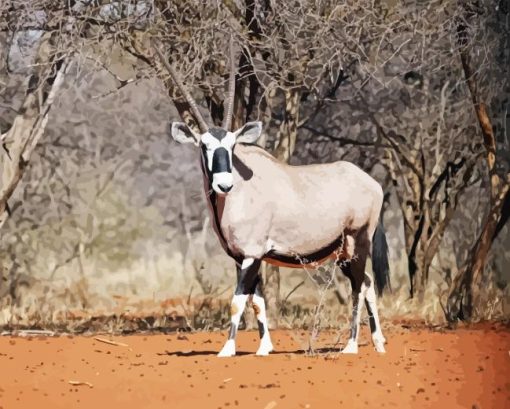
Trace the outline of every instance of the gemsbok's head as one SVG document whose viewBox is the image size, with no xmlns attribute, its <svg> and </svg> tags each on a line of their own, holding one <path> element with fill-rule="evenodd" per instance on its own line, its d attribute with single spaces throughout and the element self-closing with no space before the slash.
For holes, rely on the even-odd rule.
<svg viewBox="0 0 510 409">
<path fill-rule="evenodd" d="M 168 70 L 173 80 L 187 101 L 200 129 L 201 135 L 195 132 L 183 122 L 173 122 L 171 126 L 171 134 L 174 140 L 180 143 L 192 143 L 201 149 L 202 163 L 207 172 L 212 189 L 219 195 L 225 195 L 233 188 L 233 153 L 236 143 L 255 143 L 262 133 L 262 125 L 260 121 L 249 122 L 235 131 L 231 131 L 233 108 L 235 96 L 235 62 L 232 43 L 231 45 L 230 62 L 230 75 L 227 95 L 224 102 L 224 117 L 221 127 L 209 126 L 201 114 L 195 101 L 180 79 L 175 70 L 168 62 L 157 46 L 156 51 Z"/>
</svg>

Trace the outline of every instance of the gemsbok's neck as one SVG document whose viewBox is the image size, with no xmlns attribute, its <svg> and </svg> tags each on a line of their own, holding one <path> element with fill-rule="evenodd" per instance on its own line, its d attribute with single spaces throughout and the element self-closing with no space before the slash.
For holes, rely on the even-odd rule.
<svg viewBox="0 0 510 409">
<path fill-rule="evenodd" d="M 212 225 L 215 232 L 219 239 L 220 243 L 229 256 L 236 258 L 229 248 L 226 240 L 221 229 L 220 223 L 222 218 L 226 198 L 217 194 L 212 188 L 212 187 L 208 171 L 204 161 L 203 155 L 201 153 L 201 166 L 204 188 L 204 192 L 211 218 Z"/>
</svg>

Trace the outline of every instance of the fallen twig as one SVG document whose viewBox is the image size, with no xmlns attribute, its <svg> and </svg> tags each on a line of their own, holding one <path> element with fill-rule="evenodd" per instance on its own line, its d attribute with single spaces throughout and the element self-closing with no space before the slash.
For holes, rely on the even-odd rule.
<svg viewBox="0 0 510 409">
<path fill-rule="evenodd" d="M 54 331 L 46 330 L 34 330 L 29 329 L 27 330 L 22 330 L 18 332 L 18 335 L 21 336 L 29 336 L 33 335 L 48 336 L 54 336 L 55 334 L 55 332 Z"/>
<path fill-rule="evenodd" d="M 427 351 L 425 349 L 415 348 L 410 348 L 408 349 L 412 352 L 423 352 Z"/>
<path fill-rule="evenodd" d="M 10 331 L 3 331 L 0 335 L 3 336 L 7 336 L 14 335 L 22 337 L 31 336 L 55 336 L 55 332 L 53 331 L 46 330 L 26 329 L 28 330 Z"/>
<path fill-rule="evenodd" d="M 130 345 L 123 343 L 114 341 L 103 338 L 98 337 L 94 337 L 95 340 L 111 345 L 118 346 L 127 347 Z"/>
<path fill-rule="evenodd" d="M 83 381 L 75 381 L 71 380 L 67 382 L 72 385 L 79 386 L 85 385 L 91 388 L 93 388 L 93 384 L 89 382 Z"/>
</svg>

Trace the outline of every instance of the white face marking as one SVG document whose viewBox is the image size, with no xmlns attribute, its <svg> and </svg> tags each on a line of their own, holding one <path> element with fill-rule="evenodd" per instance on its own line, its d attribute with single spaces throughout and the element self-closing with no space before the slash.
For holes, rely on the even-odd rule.
<svg viewBox="0 0 510 409">
<path fill-rule="evenodd" d="M 202 144 L 206 147 L 207 162 L 207 166 L 210 172 L 211 170 L 212 172 L 212 164 L 214 152 L 219 146 L 220 148 L 220 141 L 209 133 L 207 132 L 201 136 L 201 140 Z"/>
<path fill-rule="evenodd" d="M 216 148 L 220 146 L 220 141 L 208 132 L 205 132 L 201 137 L 201 142 L 208 148 L 206 149 L 210 149 L 214 150 Z"/>
<path fill-rule="evenodd" d="M 235 144 L 236 140 L 234 133 L 228 132 L 226 136 L 221 140 L 220 145 L 228 151 L 230 163 L 232 168 L 232 160 L 233 148 Z"/>
<path fill-rule="evenodd" d="M 210 172 L 211 170 L 212 172 L 212 164 L 213 160 L 214 150 L 207 149 L 206 151 L 207 159 L 207 166 Z"/>
<path fill-rule="evenodd" d="M 227 135 L 221 140 L 220 144 L 228 150 L 231 150 L 236 141 L 235 135 L 231 132 L 227 132 Z"/>
<path fill-rule="evenodd" d="M 212 187 L 217 194 L 225 195 L 223 194 L 227 193 L 220 189 L 219 185 L 230 187 L 233 185 L 233 174 L 230 172 L 221 172 L 213 174 Z"/>
</svg>

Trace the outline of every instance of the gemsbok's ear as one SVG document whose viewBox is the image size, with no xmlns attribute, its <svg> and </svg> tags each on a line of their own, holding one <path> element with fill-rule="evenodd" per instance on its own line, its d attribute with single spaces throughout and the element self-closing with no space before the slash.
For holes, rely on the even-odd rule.
<svg viewBox="0 0 510 409">
<path fill-rule="evenodd" d="M 243 127 L 242 127 L 233 133 L 236 137 L 236 142 L 241 143 L 255 143 L 261 135 L 262 131 L 262 122 L 259 121 L 247 122 Z"/>
<path fill-rule="evenodd" d="M 174 140 L 181 144 L 192 143 L 196 146 L 199 146 L 200 137 L 184 123 L 180 122 L 173 122 L 171 126 L 171 134 Z"/>
</svg>

